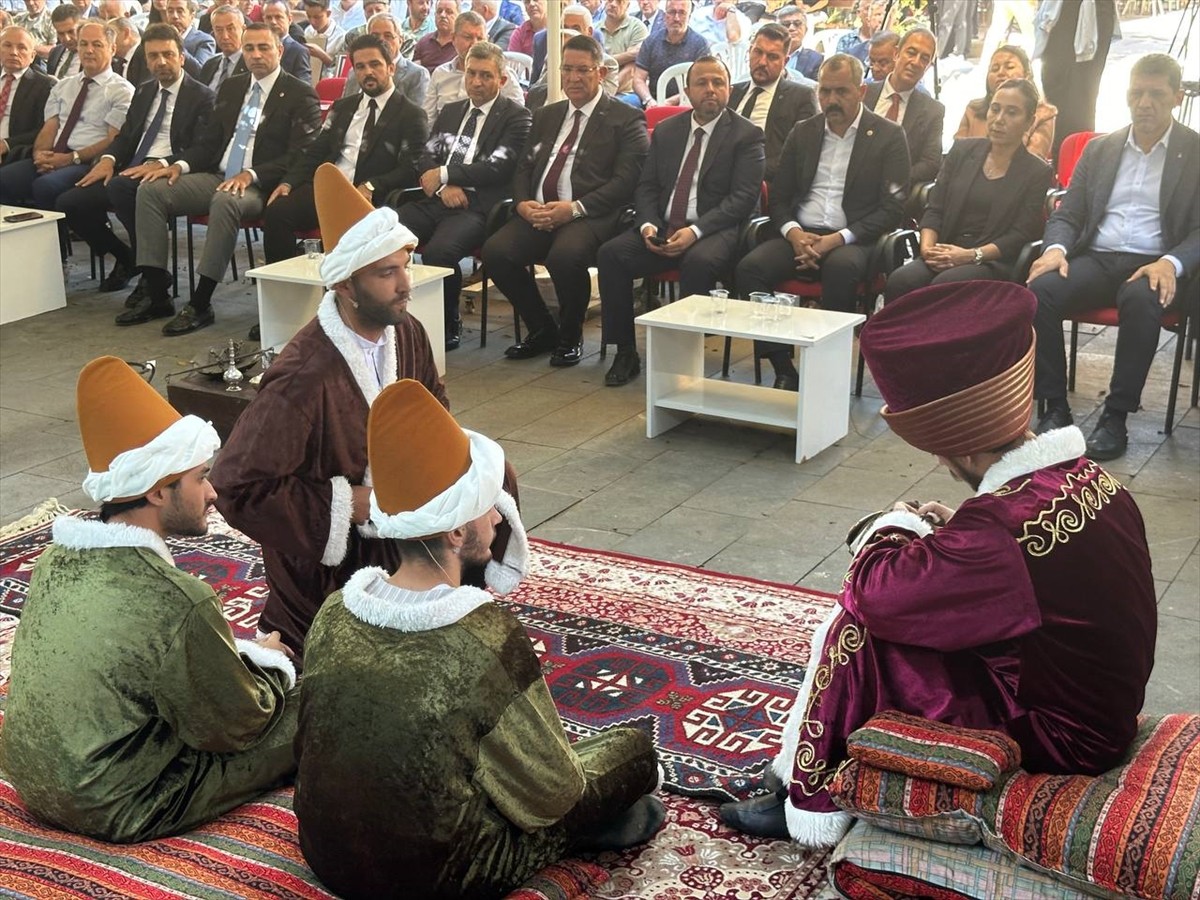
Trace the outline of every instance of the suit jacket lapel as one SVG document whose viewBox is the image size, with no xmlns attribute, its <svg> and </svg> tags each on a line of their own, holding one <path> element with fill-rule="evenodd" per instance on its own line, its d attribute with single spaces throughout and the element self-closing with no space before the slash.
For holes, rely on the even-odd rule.
<svg viewBox="0 0 1200 900">
<path fill-rule="evenodd" d="M 704 152 L 697 183 L 701 183 L 718 158 L 723 152 L 723 148 L 728 139 L 732 124 L 731 117 L 723 112 L 713 130 L 708 146 Z M 687 148 L 691 146 L 691 133 L 693 129 L 689 129 L 689 139 L 686 143 Z"/>
<path fill-rule="evenodd" d="M 944 240 L 957 233 L 963 207 L 969 190 L 952 189 L 947 191 L 947 201 L 940 238 Z M 967 187 L 974 183 L 975 178 L 980 176 L 983 163 L 990 148 L 989 141 L 981 141 L 964 161 L 960 176 L 963 180 L 960 184 Z M 994 217 L 1002 204 L 998 204 L 989 211 L 989 232 Z"/>
<path fill-rule="evenodd" d="M 544 176 L 547 165 L 558 149 L 557 137 L 568 114 L 573 110 L 569 101 L 563 101 L 561 117 L 556 111 L 554 115 L 547 116 L 546 138 L 539 149 L 534 175 L 536 180 Z M 534 181 L 535 193 L 541 181 Z"/>
<path fill-rule="evenodd" d="M 858 127 L 854 142 L 848 162 L 844 190 L 848 194 L 853 183 L 858 170 L 876 145 L 874 139 L 878 125 L 875 115 L 864 108 Z"/>
<path fill-rule="evenodd" d="M 1106 210 L 1114 185 L 1121 158 L 1131 127 L 1127 126 L 1114 134 L 1120 139 L 1104 144 L 1103 149 L 1104 156 L 1097 170 L 1097 180 L 1093 189 L 1091 208 L 1094 222 L 1093 232 L 1097 228 Z"/>
<path fill-rule="evenodd" d="M 502 98 L 498 96 L 483 125 L 476 139 L 476 157 L 480 156 L 480 151 L 492 137 L 495 132 L 500 126 L 500 121 L 503 116 L 503 112 L 499 105 Z M 469 114 L 470 105 L 464 109 L 464 115 Z M 461 117 L 457 127 L 461 127 Z"/>
<path fill-rule="evenodd" d="M 1174 197 L 1184 169 L 1184 134 L 1179 126 L 1176 124 L 1172 126 L 1172 133 L 1167 145 L 1160 191 L 1160 226 L 1165 237 L 1167 233 L 1167 221 L 1166 214 L 1171 201 Z"/>
<path fill-rule="evenodd" d="M 801 171 L 800 175 L 801 197 L 806 196 L 814 181 L 819 162 L 825 130 L 825 118 L 822 113 L 812 119 L 813 125 L 802 132 L 804 139 L 804 145 L 802 149 Z"/>
</svg>

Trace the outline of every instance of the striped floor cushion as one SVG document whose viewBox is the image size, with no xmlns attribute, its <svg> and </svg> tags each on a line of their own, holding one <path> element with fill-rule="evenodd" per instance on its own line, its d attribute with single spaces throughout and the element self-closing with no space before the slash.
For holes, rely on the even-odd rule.
<svg viewBox="0 0 1200 900">
<path fill-rule="evenodd" d="M 1003 777 L 993 790 L 980 794 L 878 770 L 853 762 L 844 766 L 833 786 L 836 801 L 846 809 L 883 826 L 944 841 L 969 839 L 971 823 L 978 827 L 984 845 L 1088 893 L 1158 898 L 1188 898 L 1200 895 L 1200 716 L 1180 714 L 1143 719 L 1126 764 L 1098 777 L 1031 774 L 1020 770 Z"/>
</svg>

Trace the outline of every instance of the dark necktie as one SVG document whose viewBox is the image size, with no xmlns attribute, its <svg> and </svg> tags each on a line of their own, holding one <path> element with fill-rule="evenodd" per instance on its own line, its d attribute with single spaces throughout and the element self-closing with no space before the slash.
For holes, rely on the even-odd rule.
<svg viewBox="0 0 1200 900">
<path fill-rule="evenodd" d="M 900 93 L 893 93 L 890 98 L 890 104 L 885 117 L 892 122 L 898 122 L 901 99 Z"/>
<path fill-rule="evenodd" d="M 90 78 L 83 78 L 81 89 L 70 111 L 65 124 L 53 148 L 55 153 L 65 153 L 70 150 L 69 140 L 73 130 L 80 119 L 89 88 L 94 81 Z"/>
<path fill-rule="evenodd" d="M 366 146 L 370 139 L 376 125 L 377 117 L 377 102 L 375 98 L 370 98 L 368 102 L 368 114 L 364 126 L 361 145 Z"/>
<path fill-rule="evenodd" d="M 211 86 L 214 90 L 220 87 L 229 76 L 232 68 L 232 59 L 226 55 L 218 68 L 215 82 Z"/>
<path fill-rule="evenodd" d="M 477 107 L 472 109 L 462 133 L 458 137 L 454 148 L 447 165 L 454 165 L 463 163 L 473 141 L 482 111 Z"/>
<path fill-rule="evenodd" d="M 7 114 L 12 90 L 15 79 L 13 75 L 9 73 L 5 75 L 3 80 L 4 84 L 2 89 L 0 89 L 0 120 Z"/>
<path fill-rule="evenodd" d="M 150 150 L 158 136 L 163 124 L 170 94 L 167 89 L 162 89 L 160 93 L 160 101 L 154 116 L 140 142 L 134 156 L 130 162 L 131 167 L 141 165 L 146 159 Z"/>
<path fill-rule="evenodd" d="M 119 57 L 114 56 L 112 60 L 112 68 L 115 74 L 123 77 L 126 65 L 126 61 Z"/>
<path fill-rule="evenodd" d="M 741 115 L 749 120 L 756 105 L 758 98 L 764 91 L 762 87 L 755 86 L 750 93 L 746 102 L 741 111 Z"/>
<path fill-rule="evenodd" d="M 582 110 L 575 110 L 573 125 L 548 169 L 542 185 L 543 203 L 555 202 L 559 200 L 558 184 L 565 167 L 568 158 L 578 137 L 582 118 Z"/>
<path fill-rule="evenodd" d="M 675 189 L 668 218 L 668 236 L 687 224 L 687 214 L 692 186 L 695 179 L 705 132 L 701 127 L 694 130 L 694 142 L 681 168 Z"/>
<path fill-rule="evenodd" d="M 71 50 L 64 51 L 61 63 L 55 77 L 60 79 L 65 78 L 75 56 L 75 51 Z"/>
</svg>

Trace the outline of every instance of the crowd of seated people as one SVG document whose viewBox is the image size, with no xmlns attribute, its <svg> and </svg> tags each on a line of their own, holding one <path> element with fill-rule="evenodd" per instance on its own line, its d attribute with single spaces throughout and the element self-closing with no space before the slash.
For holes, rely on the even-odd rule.
<svg viewBox="0 0 1200 900">
<path fill-rule="evenodd" d="M 547 104 L 545 6 L 533 2 L 528 20 L 504 3 L 412 0 L 398 16 L 380 0 L 356 6 L 341 0 L 265 0 L 259 6 L 217 5 L 200 15 L 194 0 L 155 0 L 140 32 L 120 0 L 104 0 L 93 15 L 68 2 L 48 10 L 42 0 L 27 0 L 28 11 L 0 34 L 6 86 L 0 87 L 0 199 L 9 204 L 63 211 L 71 230 L 114 264 L 99 290 L 129 292 L 115 322 L 123 327 L 163 319 L 163 334 L 182 335 L 214 323 L 212 301 L 245 223 L 261 228 L 268 262 L 298 255 L 298 237 L 315 227 L 310 178 L 323 161 L 336 165 L 374 206 L 392 205 L 421 237 L 426 258 L 455 271 L 445 282 L 446 350 L 461 345 L 459 259 L 476 254 L 524 324 L 524 336 L 505 351 L 512 360 L 547 355 L 552 366 L 574 366 L 584 357 L 583 323 L 598 266 L 605 341 L 618 347 L 606 384 L 624 386 L 641 371 L 632 320 L 635 282 L 667 276 L 690 294 L 724 286 L 743 298 L 793 278 L 820 282 L 820 306 L 846 312 L 871 303 L 884 277 L 888 302 L 930 282 L 1023 278 L 1014 268 L 1023 247 L 1042 238 L 1056 113 L 1037 93 L 1026 55 L 1015 46 L 999 46 L 988 63 L 985 97 L 967 104 L 951 152 L 942 155 L 944 108 L 923 83 L 938 50 L 935 34 L 910 20 L 883 31 L 880 3 L 859 4 L 859 27 L 819 54 L 804 45 L 809 20 L 802 6 L 786 5 L 754 24 L 729 4 L 699 5 L 682 0 L 572 4 L 563 9 L 561 82 L 566 99 Z M 180 308 L 169 292 L 168 227 L 176 216 L 206 217 L 207 237 L 190 294 Z M 1083 247 L 1100 238 L 1105 249 L 1145 257 L 1172 248 L 1188 229 L 1133 237 L 1099 220 L 1081 223 L 1070 234 Z M 892 272 L 875 245 L 898 227 L 917 230 L 914 259 Z M 761 343 L 755 351 L 773 364 L 777 389 L 795 389 L 798 379 L 787 347 Z M 312 75 L 337 68 L 346 76 L 340 99 L 322 111 Z M 1112 401 L 1132 413 L 1145 369 L 1139 348 L 1132 383 Z M 1113 199 L 1135 204 L 1121 219 L 1142 226 L 1164 211 L 1115 193 Z M 513 69 L 502 49 L 514 37 L 532 52 L 533 68 Z M 548 270 L 559 310 L 554 315 L 529 271 L 536 262 Z M 1129 177 L 1173 179 L 1178 153 Z M 1060 422 L 1068 416 L 1056 382 L 1039 382 Z M 1169 279 L 1191 278 L 1189 254 L 1176 252 Z M 749 241 L 744 225 L 764 213 L 772 224 Z M 1187 197 L 1195 172 L 1185 169 L 1170 198 Z M 1123 431 L 1117 428 L 1108 452 L 1124 452 Z M 730 62 L 749 76 L 731 84 Z M 1192 133 L 1176 122 L 1173 141 Z M 740 40 L 744 59 L 727 58 Z"/>
</svg>

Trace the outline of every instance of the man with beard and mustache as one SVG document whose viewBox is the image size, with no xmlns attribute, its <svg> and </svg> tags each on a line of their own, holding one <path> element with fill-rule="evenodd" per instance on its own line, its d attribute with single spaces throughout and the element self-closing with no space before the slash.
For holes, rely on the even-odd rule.
<svg viewBox="0 0 1200 900">
<path fill-rule="evenodd" d="M 318 225 L 311 178 L 322 163 L 334 163 L 365 198 L 376 206 L 383 205 L 390 192 L 417 185 L 417 165 L 428 131 L 423 110 L 394 88 L 393 79 L 395 68 L 381 39 L 369 33 L 355 40 L 349 51 L 361 93 L 335 101 L 316 140 L 295 156 L 287 174 L 268 200 L 264 218 L 264 251 L 268 263 L 298 255 L 295 232 L 311 230 Z"/>
<path fill-rule="evenodd" d="M 370 498 L 371 522 L 400 552 L 397 566 L 361 568 L 319 611 L 311 629 L 296 746 L 300 768 L 295 804 L 301 849 L 320 880 L 347 900 L 406 896 L 434 900 L 501 897 L 542 867 L 574 852 L 625 848 L 649 839 L 662 824 L 665 810 L 655 796 L 658 766 L 651 738 L 637 728 L 617 727 L 570 744 L 528 635 L 516 617 L 467 580 L 468 569 L 483 567 L 489 584 L 498 572 L 524 576 L 529 553 L 514 499 L 501 488 L 505 465 L 503 448 L 483 435 L 463 429 L 420 383 L 408 380 L 386 387 L 371 408 L 367 429 L 375 486 Z M 501 559 L 487 549 L 501 520 L 511 522 L 513 540 Z"/>
<path fill-rule="evenodd" d="M 182 416 L 122 360 L 103 356 L 84 367 L 77 386 L 78 421 L 89 470 L 83 488 L 100 505 L 99 520 L 62 515 L 53 524 L 53 543 L 37 561 L 12 653 L 12 672 L 0 752 L 4 770 L 32 814 L 49 825 L 114 843 L 140 842 L 193 829 L 288 779 L 295 769 L 292 745 L 296 725 L 295 670 L 277 632 L 255 641 L 235 640 L 210 585 L 176 568 L 165 538 L 204 536 L 215 494 L 208 478 L 208 462 L 221 443 L 213 426 L 194 416 Z"/>
<path fill-rule="evenodd" d="M 772 291 L 778 283 L 794 277 L 820 277 L 823 308 L 849 312 L 857 305 L 857 284 L 867 276 L 872 245 L 901 221 L 909 180 L 909 156 L 903 128 L 863 107 L 863 65 L 854 56 L 838 53 L 826 60 L 820 69 L 817 94 L 822 113 L 797 124 L 785 143 L 769 196 L 770 223 L 781 236 L 761 243 L 738 263 L 735 281 L 742 298 L 748 299 L 751 292 Z M 775 389 L 798 391 L 799 378 L 789 345 L 756 341 L 755 353 L 769 359 L 775 369 Z"/>
<path fill-rule="evenodd" d="M 400 562 L 394 542 L 380 538 L 368 522 L 371 479 L 367 462 L 366 424 L 369 408 L 383 387 L 403 378 L 418 379 L 445 407 L 449 405 L 425 329 L 407 310 L 411 287 L 409 268 L 417 240 L 389 207 L 374 208 L 335 165 L 324 163 L 314 175 L 314 196 L 325 252 L 319 271 L 327 289 L 314 320 L 299 331 L 263 376 L 256 397 L 237 422 L 214 472 L 219 508 L 228 521 L 261 544 L 269 593 L 260 627 L 280 630 L 290 645 L 301 651 L 313 617 L 327 597 L 363 566 L 376 565 L 393 570 Z M 508 541 L 504 530 L 497 547 Z"/>
<path fill-rule="evenodd" d="M 430 75 L 425 68 L 404 57 L 400 50 L 400 32 L 397 18 L 388 13 L 380 13 L 371 17 L 366 26 L 366 32 L 379 38 L 386 48 L 387 58 L 393 62 L 394 70 L 392 80 L 399 94 L 423 109 L 430 81 Z M 355 96 L 362 90 L 357 77 L 348 77 L 346 81 L 342 98 Z"/>
</svg>

